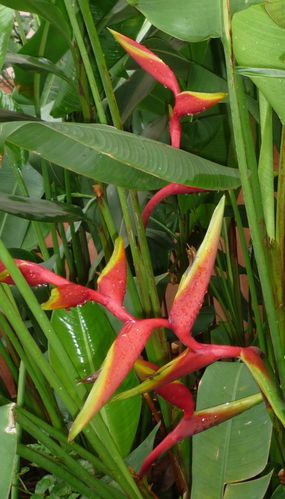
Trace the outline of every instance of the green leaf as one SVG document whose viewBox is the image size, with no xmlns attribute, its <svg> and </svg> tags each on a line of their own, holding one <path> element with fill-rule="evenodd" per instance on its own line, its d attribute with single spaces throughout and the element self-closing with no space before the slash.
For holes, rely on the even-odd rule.
<svg viewBox="0 0 285 499">
<path fill-rule="evenodd" d="M 14 476 L 14 468 L 16 453 L 17 439 L 15 423 L 13 415 L 13 403 L 0 406 L 0 458 L 1 464 L 0 471 L 1 499 L 8 499 L 12 481 Z"/>
<path fill-rule="evenodd" d="M 219 165 L 205 159 L 160 143 L 125 132 L 120 131 L 106 125 L 62 123 L 17 123 L 14 134 L 10 132 L 14 129 L 9 123 L 7 132 L 3 124 L 4 134 L 10 134 L 6 139 L 7 143 L 13 144 L 35 153 L 48 160 L 65 168 L 98 181 L 115 184 L 123 187 L 141 190 L 152 190 L 163 186 L 167 182 L 175 182 L 207 189 L 219 190 L 236 188 L 240 185 L 239 174 L 237 170 Z"/>
<path fill-rule="evenodd" d="M 284 57 L 285 35 L 285 30 L 276 24 L 267 13 L 263 5 L 255 5 L 234 15 L 232 25 L 234 54 L 239 65 L 251 68 L 270 68 L 274 70 L 285 70 Z M 249 76 L 255 85 L 260 89 L 271 105 L 283 123 L 285 123 L 285 103 L 284 99 L 285 87 L 285 83 L 284 78 L 271 78 L 260 76 Z"/>
<path fill-rule="evenodd" d="M 285 78 L 285 69 L 282 70 L 280 69 L 264 68 L 250 67 L 236 67 L 237 72 L 245 76 L 265 76 L 271 78 Z"/>
<path fill-rule="evenodd" d="M 0 237 L 8 248 L 20 248 L 22 247 L 30 226 L 30 221 L 4 213 L 0 213 Z M 40 198 L 43 193 L 43 184 L 41 175 L 37 172 L 29 165 L 24 165 L 21 171 L 31 197 Z M 17 182 L 13 172 L 5 158 L 1 169 L 0 167 L 0 187 L 1 193 L 10 194 L 19 194 L 20 192 L 17 186 Z M 31 242 L 31 248 L 37 240 L 33 230 L 32 232 L 34 237 Z"/>
<path fill-rule="evenodd" d="M 67 352 L 78 374 L 78 380 L 86 377 L 99 369 L 106 355 L 108 350 L 116 336 L 104 312 L 95 303 L 88 303 L 82 307 L 73 308 L 68 312 L 61 310 L 54 312 L 52 319 L 52 324 L 57 335 Z M 127 456 L 133 443 L 139 421 L 141 405 L 141 401 L 140 397 L 136 397 L 129 399 L 130 403 L 125 404 L 125 401 L 108 404 L 100 411 L 113 436 L 121 452 L 122 456 Z M 52 365 L 60 377 L 68 375 L 63 366 L 58 363 L 52 351 L 50 351 L 50 357 Z M 119 390 L 122 391 L 126 389 L 137 385 L 138 381 L 132 371 L 125 380 Z"/>
<path fill-rule="evenodd" d="M 1 3 L 6 6 L 16 10 L 34 13 L 42 17 L 57 28 L 61 33 L 65 39 L 70 40 L 71 38 L 71 34 L 70 25 L 66 22 L 66 17 L 59 7 L 47 0 L 1 0 Z"/>
<path fill-rule="evenodd" d="M 47 59 L 43 57 L 35 57 L 28 55 L 16 53 L 16 54 L 11 53 L 7 54 L 5 59 L 6 63 L 11 64 L 19 65 L 23 70 L 37 72 L 51 73 L 61 78 L 73 86 L 73 83 L 69 76 L 64 73 L 59 67 Z"/>
<path fill-rule="evenodd" d="M 8 48 L 10 38 L 13 25 L 14 14 L 13 10 L 2 5 L 0 5 L 0 70 L 1 70 L 5 59 L 5 55 Z"/>
<path fill-rule="evenodd" d="M 0 193 L 0 211 L 14 215 L 24 219 L 48 222 L 63 222 L 67 221 L 69 222 L 81 220 L 84 218 L 84 214 L 79 207 L 72 205 L 60 203 L 53 201 L 29 198 L 27 197 L 12 195 L 8 195 L 4 193 Z"/>
<path fill-rule="evenodd" d="M 155 26 L 161 30 L 179 39 L 192 42 L 196 42 L 211 38 L 222 37 L 222 20 L 221 9 L 222 2 L 219 0 L 167 0 L 167 8 L 165 8 L 165 0 L 128 0 L 129 4 L 134 6 L 143 13 L 148 20 Z M 231 3 L 232 12 L 245 8 L 254 3 L 259 3 L 263 0 L 233 0 Z"/>
<path fill-rule="evenodd" d="M 240 483 L 232 484 L 227 485 L 225 492 L 224 499 L 242 499 L 246 498 L 255 499 L 262 499 L 264 498 L 272 476 L 272 471 L 270 473 L 255 480 Z"/>
<path fill-rule="evenodd" d="M 285 28 L 285 1 L 283 0 L 266 0 L 265 3 L 265 8 L 267 12 L 276 24 L 283 28 Z"/>
<path fill-rule="evenodd" d="M 193 463 L 192 472 L 193 476 L 192 499 L 210 499 L 223 496 L 224 485 L 249 479 L 262 472 L 267 463 L 271 437 L 271 422 L 263 404 L 249 410 L 233 419 L 198 435 L 193 438 Z M 246 367 L 239 363 L 224 363 L 220 362 L 208 367 L 199 386 L 197 405 L 198 410 L 239 399 L 258 392 L 257 386 Z"/>
<path fill-rule="evenodd" d="M 285 495 L 285 486 L 279 485 L 275 490 L 272 496 L 271 495 L 271 499 L 284 499 Z"/>
<path fill-rule="evenodd" d="M 153 448 L 156 435 L 159 429 L 160 423 L 158 423 L 153 429 L 147 437 L 137 448 L 133 450 L 131 454 L 127 457 L 126 462 L 128 466 L 136 472 L 140 472 L 139 471 L 142 465 L 147 456 L 149 455 Z"/>
</svg>

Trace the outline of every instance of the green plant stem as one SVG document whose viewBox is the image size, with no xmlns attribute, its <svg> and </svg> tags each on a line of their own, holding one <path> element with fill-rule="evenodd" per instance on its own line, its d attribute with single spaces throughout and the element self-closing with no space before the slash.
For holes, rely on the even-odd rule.
<svg viewBox="0 0 285 499">
<path fill-rule="evenodd" d="M 97 111 L 99 120 L 101 124 L 107 123 L 106 117 L 100 96 L 98 88 L 91 64 L 88 55 L 87 50 L 85 46 L 84 40 L 80 30 L 79 24 L 76 15 L 76 11 L 73 2 L 70 0 L 64 0 L 65 5 L 75 38 L 78 46 L 88 79 L 93 99 L 96 106 Z"/>
<path fill-rule="evenodd" d="M 93 19 L 92 14 L 90 8 L 90 4 L 89 0 L 78 0 L 78 2 L 84 21 L 89 37 L 90 42 L 96 61 L 98 69 L 106 96 L 112 119 L 113 122 L 116 128 L 122 129 L 121 119 L 119 111 L 113 90 L 112 82 L 110 78 L 103 51 L 101 45 Z"/>
<path fill-rule="evenodd" d="M 45 380 L 42 373 L 38 368 L 36 363 L 31 363 L 30 361 L 29 350 L 26 354 L 25 346 L 22 347 L 17 337 L 7 321 L 1 313 L 0 315 L 0 326 L 2 331 L 6 335 L 24 364 L 37 390 L 40 395 L 47 412 L 51 420 L 55 427 L 61 427 L 61 422 L 55 407 L 54 400 L 51 395 L 51 394 L 47 388 Z M 18 328 L 19 324 L 14 324 L 15 312 L 10 308 L 11 306 L 2 288 L 0 288 L 0 297 L 2 305 L 5 307 L 5 312 L 9 321 L 11 322 L 20 340 L 22 337 L 22 330 Z"/>
<path fill-rule="evenodd" d="M 260 214 L 259 208 L 260 200 L 260 192 L 259 183 L 255 181 L 258 177 L 252 169 L 252 162 L 249 160 L 250 169 L 248 165 L 248 158 L 254 156 L 253 144 L 249 144 L 251 136 L 247 113 L 244 102 L 244 97 L 239 76 L 235 74 L 234 63 L 234 56 L 232 52 L 230 22 L 230 6 L 228 0 L 223 0 L 224 26 L 224 36 L 223 41 L 225 54 L 228 82 L 229 98 L 231 110 L 235 142 L 240 174 L 251 235 L 264 299 L 276 362 L 278 366 L 280 381 L 283 392 L 285 391 L 285 368 L 284 357 L 276 313 L 274 300 L 268 259 L 265 253 L 263 245 L 264 235 L 264 228 Z M 251 169 L 253 175 L 249 175 Z M 253 160 L 253 164 L 257 161 Z"/>
<path fill-rule="evenodd" d="M 252 306 L 254 313 L 256 326 L 259 342 L 261 348 L 264 353 L 268 353 L 264 331 L 261 319 L 260 314 L 257 295 L 252 268 L 249 256 L 243 228 L 241 218 L 236 199 L 235 195 L 233 191 L 229 191 L 229 195 L 232 206 L 239 235 L 239 238 L 243 256 L 246 270 L 249 288 L 251 296 Z"/>
<path fill-rule="evenodd" d="M 17 406 L 20 407 L 24 404 L 25 397 L 26 379 L 26 371 L 25 364 L 21 360 L 19 371 L 18 389 L 17 396 Z M 18 499 L 18 474 L 20 470 L 20 457 L 17 453 L 15 460 L 14 469 L 14 477 L 11 492 L 11 499 Z M 17 442 L 18 446 L 20 444 L 22 436 L 22 428 L 21 424 L 17 422 L 16 424 Z"/>
<path fill-rule="evenodd" d="M 30 419 L 26 417 L 24 413 L 18 412 L 17 415 L 17 421 L 22 427 L 26 431 L 50 451 L 53 457 L 57 458 L 74 477 L 80 476 L 80 480 L 87 486 L 90 487 L 90 491 L 95 493 L 105 499 L 111 499 L 112 489 L 108 490 L 108 486 L 104 484 L 90 474 L 80 463 L 70 456 L 66 450 L 55 442 L 50 436 L 46 434 L 38 424 L 33 423 Z"/>
<path fill-rule="evenodd" d="M 69 444 L 67 439 L 67 435 L 64 434 L 59 430 L 51 426 L 40 418 L 29 412 L 25 409 L 21 407 L 17 407 L 15 410 L 16 420 L 17 418 L 17 414 L 23 415 L 40 428 L 54 439 L 58 440 L 61 444 L 69 450 L 76 452 L 79 456 L 88 461 L 94 466 L 95 471 L 105 474 L 109 474 L 109 471 L 99 459 L 87 450 L 76 443 Z"/>
<path fill-rule="evenodd" d="M 78 492 L 89 498 L 98 499 L 98 495 L 92 492 L 88 486 L 87 486 L 79 479 L 71 473 L 61 464 L 57 464 L 53 459 L 41 454 L 30 448 L 21 444 L 17 448 L 18 455 L 32 463 L 34 463 L 41 468 L 58 477 L 62 479 L 66 483 L 67 483 Z"/>
<path fill-rule="evenodd" d="M 50 228 L 52 237 L 53 247 L 53 251 L 55 255 L 56 261 L 56 272 L 61 275 L 64 275 L 64 265 L 60 255 L 59 243 L 57 237 L 56 228 L 54 224 L 50 224 Z M 44 187 L 46 199 L 51 200 L 52 198 L 52 194 L 50 184 L 50 180 L 49 176 L 48 165 L 46 161 L 42 159 L 41 162 L 41 169 L 44 183 Z"/>
</svg>

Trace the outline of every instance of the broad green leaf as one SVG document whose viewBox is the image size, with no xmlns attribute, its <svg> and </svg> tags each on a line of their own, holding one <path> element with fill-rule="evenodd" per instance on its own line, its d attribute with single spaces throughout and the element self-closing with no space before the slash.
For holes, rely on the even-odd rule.
<svg viewBox="0 0 285 499">
<path fill-rule="evenodd" d="M 265 495 L 271 479 L 272 472 L 255 480 L 239 483 L 235 483 L 227 485 L 224 496 L 224 499 L 243 499 L 247 498 L 254 499 L 263 499 Z"/>
<path fill-rule="evenodd" d="M 53 163 L 95 180 L 140 190 L 148 190 L 160 188 L 167 182 L 175 182 L 207 189 L 221 190 L 235 188 L 240 185 L 239 174 L 237 170 L 219 165 L 205 159 L 160 143 L 125 132 L 119 131 L 110 126 L 93 124 L 31 123 L 18 124 L 15 127 L 15 132 L 11 133 L 14 127 L 8 124 L 8 132 L 2 124 L 7 143 L 16 145 L 37 154 Z"/>
<path fill-rule="evenodd" d="M 31 225 L 30 221 L 5 213 L 0 212 L 0 237 L 8 248 L 19 248 L 23 247 L 23 243 Z M 29 165 L 24 165 L 21 171 L 26 185 L 28 186 L 29 196 L 36 198 L 41 198 L 43 191 L 43 184 L 41 175 Z M 10 194 L 20 194 L 14 174 L 12 170 L 9 166 L 8 161 L 4 158 L 3 164 L 0 170 L 0 189 L 1 193 Z M 34 231 L 32 229 L 33 238 L 32 236 L 30 248 L 37 242 Z"/>
<path fill-rule="evenodd" d="M 0 5 L 0 70 L 1 70 L 5 59 L 5 55 L 8 49 L 8 45 L 13 25 L 14 14 L 13 10 L 2 5 Z"/>
<path fill-rule="evenodd" d="M 255 5 L 234 15 L 232 25 L 234 54 L 239 65 L 247 67 L 266 68 L 271 68 L 275 70 L 285 70 L 284 60 L 285 30 L 276 24 L 267 13 L 263 5 Z M 285 83 L 284 78 L 269 78 L 266 76 L 250 76 L 251 79 L 262 92 L 269 102 L 283 123 L 285 123 L 285 103 L 284 99 L 285 87 Z"/>
<path fill-rule="evenodd" d="M 1 0 L 1 4 L 16 10 L 34 13 L 42 17 L 57 28 L 66 39 L 70 40 L 71 36 L 71 32 L 70 27 L 67 21 L 66 22 L 66 17 L 59 7 L 53 3 L 47 0 Z"/>
<path fill-rule="evenodd" d="M 165 0 L 128 0 L 128 3 L 139 9 L 152 24 L 161 30 L 179 39 L 192 42 L 196 42 L 210 38 L 222 37 L 222 2 L 219 0 L 167 0 L 167 9 L 165 4 Z M 254 3 L 260 3 L 262 0 L 233 0 L 231 3 L 232 11 L 243 9 Z"/>
<path fill-rule="evenodd" d="M 104 312 L 95 303 L 88 303 L 81 307 L 72 308 L 69 312 L 62 310 L 57 311 L 53 314 L 52 323 L 58 337 L 64 346 L 78 374 L 78 380 L 83 378 L 95 372 L 100 368 L 109 348 L 116 336 Z M 127 404 L 123 401 L 116 403 L 109 403 L 102 409 L 101 413 L 109 428 L 113 437 L 117 443 L 122 455 L 125 456 L 129 453 L 135 437 L 140 415 L 141 401 L 140 397 L 135 397 L 129 400 Z M 128 375 L 123 383 L 119 391 L 135 386 L 138 382 L 133 372 Z M 60 377 L 68 375 L 62 365 L 57 363 L 52 351 L 50 351 L 50 357 L 52 365 Z"/>
<path fill-rule="evenodd" d="M 267 12 L 276 24 L 283 28 L 285 28 L 285 1 L 283 0 L 266 0 L 265 3 L 265 8 Z"/>
<path fill-rule="evenodd" d="M 65 204 L 57 202 L 20 196 L 14 195 L 9 195 L 0 192 L 0 211 L 30 220 L 49 222 L 70 222 L 84 219 L 84 215 L 80 208 L 74 205 Z"/>
<path fill-rule="evenodd" d="M 192 470 L 193 480 L 191 499 L 213 499 L 213 497 L 222 497 L 224 488 L 226 484 L 247 480 L 262 472 L 267 463 L 271 437 L 271 422 L 265 408 L 262 404 L 229 421 L 193 437 L 193 465 Z M 256 393 L 258 389 L 256 384 L 246 367 L 239 363 L 229 363 L 219 362 L 208 367 L 200 383 L 197 401 L 198 410 L 235 400 Z"/>
<path fill-rule="evenodd" d="M 8 499 L 12 481 L 14 476 L 14 468 L 16 455 L 17 439 L 15 423 L 13 415 L 13 403 L 0 406 L 0 459 L 1 465 L 0 469 L 1 499 Z"/>
<path fill-rule="evenodd" d="M 47 59 L 43 57 L 35 57 L 28 55 L 16 53 L 17 54 L 9 53 L 6 57 L 6 63 L 11 64 L 19 65 L 23 70 L 28 71 L 38 72 L 51 73 L 61 78 L 66 81 L 73 86 L 73 82 L 64 71 L 63 71 L 56 65 Z"/>
</svg>

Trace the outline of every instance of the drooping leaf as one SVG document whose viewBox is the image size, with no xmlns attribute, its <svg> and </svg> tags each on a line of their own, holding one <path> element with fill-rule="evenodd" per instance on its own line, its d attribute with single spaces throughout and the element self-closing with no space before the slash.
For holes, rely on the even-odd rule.
<svg viewBox="0 0 285 499">
<path fill-rule="evenodd" d="M 84 215 L 79 207 L 48 200 L 36 199 L 15 195 L 11 195 L 0 193 L 0 211 L 30 220 L 34 220 L 46 222 L 52 222 L 75 221 L 84 219 Z"/>
<path fill-rule="evenodd" d="M 193 440 L 193 461 L 192 474 L 193 478 L 192 499 L 223 497 L 224 486 L 229 483 L 247 480 L 262 472 L 267 463 L 271 437 L 271 422 L 263 404 L 250 410 L 228 422 L 195 436 Z M 258 389 L 253 379 L 245 366 L 238 363 L 217 363 L 207 368 L 199 386 L 197 405 L 198 410 L 220 403 L 224 403 L 256 393 Z"/>
<path fill-rule="evenodd" d="M 238 187 L 240 183 L 238 171 L 234 169 L 221 166 L 205 159 L 180 150 L 176 150 L 164 144 L 117 130 L 111 127 L 102 125 L 47 123 L 25 123 L 21 125 L 17 123 L 12 134 L 12 124 L 2 125 L 2 129 L 7 142 L 31 151 L 50 161 L 70 170 L 93 179 L 129 188 L 144 190 L 161 188 L 166 182 L 176 182 L 180 184 L 207 189 L 226 189 Z"/>
</svg>

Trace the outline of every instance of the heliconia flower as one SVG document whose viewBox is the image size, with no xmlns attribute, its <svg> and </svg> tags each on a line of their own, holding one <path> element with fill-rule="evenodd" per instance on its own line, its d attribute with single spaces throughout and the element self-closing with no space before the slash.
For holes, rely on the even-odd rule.
<svg viewBox="0 0 285 499">
<path fill-rule="evenodd" d="M 187 346 L 191 346 L 191 339 L 190 335 L 194 322 L 203 303 L 203 299 L 208 287 L 214 264 L 218 247 L 224 211 L 225 198 L 223 195 L 213 214 L 208 230 L 191 266 L 186 271 L 183 275 L 170 312 L 169 321 L 173 330 L 179 339 Z"/>
<path fill-rule="evenodd" d="M 69 281 L 58 275 L 46 269 L 40 265 L 33 262 L 26 261 L 19 259 L 14 259 L 14 261 L 17 266 L 30 286 L 39 286 L 49 284 L 56 286 L 61 286 L 69 283 Z M 0 282 L 2 282 L 10 285 L 14 285 L 14 282 L 5 266 L 0 261 Z"/>
<path fill-rule="evenodd" d="M 148 73 L 156 80 L 172 91 L 175 95 L 180 92 L 179 85 L 175 76 L 171 69 L 158 57 L 155 54 L 145 47 L 137 42 L 109 28 L 109 30 L 116 40 L 124 49 L 128 53 L 130 57 L 136 61 L 138 65 L 144 69 Z"/>
<path fill-rule="evenodd" d="M 257 394 L 245 398 L 208 409 L 196 412 L 191 416 L 184 416 L 173 431 L 169 433 L 151 453 L 147 457 L 143 463 L 138 475 L 142 476 L 147 472 L 152 464 L 165 452 L 182 440 L 222 423 L 262 402 L 262 398 L 261 394 Z"/>
<path fill-rule="evenodd" d="M 178 381 L 174 381 L 163 386 L 154 391 L 168 402 L 175 406 L 184 411 L 184 414 L 192 415 L 194 411 L 194 401 L 191 393 L 182 383 Z M 143 359 L 138 359 L 134 366 L 135 371 L 138 377 L 142 380 L 151 376 L 160 368 L 156 365 Z"/>
<path fill-rule="evenodd" d="M 202 189 L 197 188 L 193 187 L 190 187 L 175 183 L 171 183 L 158 191 L 150 200 L 145 207 L 143 211 L 142 216 L 144 225 L 145 227 L 148 223 L 149 218 L 157 205 L 164 199 L 172 195 L 181 194 L 192 194 L 202 192 L 206 192 Z"/>
<path fill-rule="evenodd" d="M 140 394 L 154 390 L 158 393 L 163 387 L 167 387 L 174 381 L 182 377 L 192 373 L 222 359 L 235 358 L 239 358 L 242 350 L 242 348 L 238 347 L 218 345 L 204 345 L 200 344 L 198 351 L 193 351 L 189 349 L 184 350 L 180 355 L 162 367 L 149 374 L 150 377 L 144 376 L 145 381 L 139 385 L 117 395 L 113 400 L 123 400 L 135 395 Z M 136 365 L 135 366 L 135 370 L 137 370 Z"/>
<path fill-rule="evenodd" d="M 73 440 L 80 431 L 87 425 L 90 420 L 109 400 L 127 375 L 131 370 L 142 351 L 153 330 L 157 328 L 170 326 L 166 319 L 146 319 L 144 320 L 132 320 L 125 323 L 118 336 L 109 350 L 100 370 L 99 375 L 82 409 L 75 420 L 71 428 L 69 436 L 69 440 Z"/>
<path fill-rule="evenodd" d="M 175 98 L 175 105 L 170 117 L 169 128 L 169 132 L 171 140 L 171 145 L 176 148 L 180 148 L 181 136 L 181 128 L 180 119 L 184 116 L 192 116 L 203 112 L 209 109 L 224 99 L 227 94 L 222 92 L 214 93 L 206 93 L 190 91 L 185 91 L 177 94 Z"/>
<path fill-rule="evenodd" d="M 78 306 L 83 305 L 87 302 L 95 302 L 102 305 L 121 321 L 125 322 L 133 319 L 133 317 L 119 304 L 108 296 L 106 296 L 99 292 L 76 284 L 71 283 L 52 289 L 49 300 L 41 305 L 43 310 L 69 309 Z"/>
<path fill-rule="evenodd" d="M 125 253 L 123 239 L 120 237 L 118 237 L 115 242 L 114 249 L 112 256 L 105 268 L 104 268 L 97 281 L 98 291 L 103 295 L 111 297 L 113 301 L 122 306 L 126 290 L 127 268 L 126 258 Z"/>
</svg>

